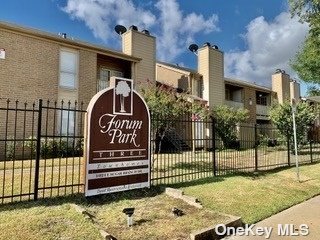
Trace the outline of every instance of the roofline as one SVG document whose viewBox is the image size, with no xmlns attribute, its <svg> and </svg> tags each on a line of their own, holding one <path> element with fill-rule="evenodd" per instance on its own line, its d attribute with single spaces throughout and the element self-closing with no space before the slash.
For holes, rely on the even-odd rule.
<svg viewBox="0 0 320 240">
<path fill-rule="evenodd" d="M 228 83 L 235 84 L 252 87 L 258 89 L 270 92 L 273 92 L 272 89 L 264 86 L 259 85 L 249 82 L 243 80 L 239 80 L 230 78 L 226 78 L 225 76 L 224 81 Z"/>
<path fill-rule="evenodd" d="M 203 75 L 199 73 L 195 70 L 191 69 L 178 66 L 175 67 L 173 64 L 163 62 L 159 61 L 158 62 L 157 60 L 156 65 L 160 65 L 171 70 L 179 72 L 184 74 L 188 74 L 188 75 L 192 74 Z"/>
<path fill-rule="evenodd" d="M 307 96 L 303 98 L 303 100 L 315 102 L 319 103 L 320 101 L 320 96 Z"/>
<path fill-rule="evenodd" d="M 137 57 L 132 56 L 110 49 L 97 45 L 77 40 L 66 39 L 58 36 L 54 34 L 42 31 L 37 29 L 21 26 L 14 24 L 6 22 L 0 21 L 0 28 L 8 32 L 12 32 L 37 38 L 44 39 L 48 41 L 61 43 L 61 45 L 70 47 L 71 46 L 91 51 L 102 54 L 121 59 L 126 60 L 133 62 L 138 62 L 142 59 Z"/>
</svg>

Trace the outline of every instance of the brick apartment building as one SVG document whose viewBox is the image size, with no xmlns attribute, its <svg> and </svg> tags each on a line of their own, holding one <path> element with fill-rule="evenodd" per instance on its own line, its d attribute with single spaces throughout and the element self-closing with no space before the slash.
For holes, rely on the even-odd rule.
<svg viewBox="0 0 320 240">
<path fill-rule="evenodd" d="M 156 39 L 146 30 L 140 31 L 133 26 L 122 35 L 122 51 L 118 51 L 73 39 L 64 34 L 60 35 L 48 33 L 7 23 L 0 22 L 0 48 L 2 53 L 0 59 L 0 100 L 8 99 L 31 102 L 41 98 L 45 100 L 60 101 L 83 101 L 85 107 L 95 93 L 109 86 L 110 76 L 117 76 L 134 79 L 134 87 L 138 90 L 146 86 L 147 82 L 165 84 L 177 88 L 188 91 L 193 99 L 205 101 L 209 107 L 224 104 L 238 108 L 242 107 L 248 109 L 250 113 L 249 123 L 269 123 L 268 108 L 275 99 L 281 104 L 287 99 L 300 98 L 300 84 L 291 80 L 289 75 L 280 70 L 275 72 L 271 77 L 272 81 L 272 88 L 257 85 L 246 81 L 228 78 L 224 77 L 224 54 L 218 48 L 207 43 L 198 49 L 197 53 L 198 69 L 190 69 L 163 62 L 156 62 Z"/>
<path fill-rule="evenodd" d="M 148 31 L 139 31 L 131 28 L 122 35 L 122 52 L 68 38 L 66 35 L 56 35 L 7 23 L 0 22 L 0 48 L 5 51 L 5 58 L 0 60 L 0 98 L 6 98 L 32 101 L 40 98 L 55 100 L 81 100 L 86 104 L 96 92 L 108 86 L 109 76 L 118 76 L 135 79 L 135 88 L 139 90 L 143 86 L 147 79 L 152 82 L 158 82 L 190 91 L 196 97 L 203 99 L 211 106 L 225 104 L 235 107 L 244 107 L 250 111 L 250 122 L 256 122 L 268 120 L 267 106 L 271 104 L 272 99 L 276 99 L 281 103 L 286 99 L 295 98 L 300 99 L 300 87 L 298 83 L 291 80 L 289 76 L 282 71 L 278 71 L 272 75 L 272 88 L 261 86 L 244 81 L 224 77 L 224 56 L 223 52 L 207 43 L 198 50 L 198 69 L 194 70 L 162 62 L 156 62 L 156 50 L 155 37 L 151 36 Z"/>
</svg>

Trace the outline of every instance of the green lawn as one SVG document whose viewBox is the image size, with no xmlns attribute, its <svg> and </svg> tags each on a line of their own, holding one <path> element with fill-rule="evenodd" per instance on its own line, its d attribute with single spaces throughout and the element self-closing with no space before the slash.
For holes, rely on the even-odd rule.
<svg viewBox="0 0 320 240">
<path fill-rule="evenodd" d="M 275 171 L 264 174 L 262 173 L 256 176 L 252 174 L 244 174 L 236 176 L 221 176 L 214 178 L 209 178 L 193 182 L 191 186 L 189 183 L 177 185 L 175 187 L 180 187 L 184 190 L 186 194 L 197 197 L 202 202 L 205 207 L 214 211 L 227 213 L 232 215 L 241 216 L 245 223 L 253 223 L 258 221 L 278 212 L 312 197 L 316 195 L 320 194 L 320 163 L 317 164 L 300 166 L 301 183 L 296 181 L 296 177 L 295 168 Z"/>
<path fill-rule="evenodd" d="M 4 206 L 1 206 L 0 211 L 0 239 L 7 240 L 23 239 L 24 240 L 36 240 L 41 239 L 45 240 L 54 239 L 77 239 L 81 240 L 83 239 L 90 240 L 101 239 L 99 232 L 90 222 L 83 218 L 81 214 L 76 212 L 70 205 L 63 200 L 58 201 L 47 201 L 22 203 Z"/>
<path fill-rule="evenodd" d="M 163 194 L 161 188 L 155 187 L 148 190 L 139 190 L 106 195 L 92 198 L 87 201 L 81 194 L 72 197 L 45 199 L 35 202 L 28 202 L 0 205 L 0 239 L 101 239 L 97 227 L 74 210 L 69 204 L 76 203 L 84 208 L 95 217 L 95 221 L 104 229 L 119 239 L 166 239 L 170 238 L 179 239 L 186 239 L 191 231 L 224 222 L 228 219 L 218 213 L 225 213 L 242 217 L 245 223 L 254 223 L 271 215 L 314 196 L 320 193 L 320 163 L 311 165 L 305 165 L 301 167 L 301 183 L 296 181 L 295 168 L 276 170 L 255 175 L 251 174 L 233 175 L 213 177 L 172 186 L 182 188 L 186 194 L 196 197 L 203 203 L 204 209 L 200 210 L 190 206 L 180 200 L 173 199 Z M 136 211 L 134 216 L 135 224 L 132 228 L 126 228 L 126 218 L 121 210 L 126 207 L 135 207 Z M 184 210 L 185 215 L 178 218 L 173 216 L 170 211 L 174 206 Z"/>
<path fill-rule="evenodd" d="M 41 200 L 37 202 L 32 202 L 18 203 L 0 206 L 0 240 L 53 239 L 84 239 L 88 240 L 93 239 L 103 239 L 99 234 L 99 229 L 101 228 L 120 240 L 175 239 L 188 239 L 190 232 L 216 224 L 225 222 L 230 219 L 223 215 L 204 209 L 198 209 L 189 205 L 181 200 L 169 197 L 163 193 L 161 189 L 157 188 L 147 190 L 138 190 L 96 197 L 87 200 L 82 196 Z M 131 228 L 127 227 L 126 216 L 122 211 L 125 207 L 135 207 L 134 220 L 134 224 Z M 95 224 L 77 212 L 71 207 L 71 203 L 75 203 L 83 207 L 93 217 Z M 182 217 L 177 217 L 172 214 L 172 207 L 180 208 L 184 213 Z"/>
</svg>

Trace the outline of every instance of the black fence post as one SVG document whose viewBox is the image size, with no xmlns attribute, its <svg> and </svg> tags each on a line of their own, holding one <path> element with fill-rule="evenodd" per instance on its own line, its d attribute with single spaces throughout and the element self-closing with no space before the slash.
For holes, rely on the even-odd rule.
<svg viewBox="0 0 320 240">
<path fill-rule="evenodd" d="M 212 144 L 213 160 L 213 175 L 215 176 L 217 175 L 216 162 L 216 135 L 215 126 L 216 122 L 215 124 L 215 119 L 213 118 L 211 118 L 212 122 Z"/>
<path fill-rule="evenodd" d="M 291 166 L 290 159 L 290 136 L 288 133 L 287 138 L 287 149 L 288 163 L 289 168 Z"/>
<path fill-rule="evenodd" d="M 254 136 L 255 134 L 254 138 L 256 139 L 254 139 L 255 145 L 254 144 L 255 148 L 255 172 L 258 172 L 258 135 L 257 128 L 257 124 L 255 124 L 254 127 L 254 132 L 255 130 Z"/>
<path fill-rule="evenodd" d="M 38 116 L 37 131 L 37 135 L 36 142 L 37 140 L 36 151 L 36 155 L 35 170 L 34 189 L 34 200 L 37 200 L 38 198 L 39 177 L 40 160 L 41 152 L 41 134 L 42 116 L 42 99 L 39 99 L 38 108 L 39 106 L 38 112 Z"/>
</svg>

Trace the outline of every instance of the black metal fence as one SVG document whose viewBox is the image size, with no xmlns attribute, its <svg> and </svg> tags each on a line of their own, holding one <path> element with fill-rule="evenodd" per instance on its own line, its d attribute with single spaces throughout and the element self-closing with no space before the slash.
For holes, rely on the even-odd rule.
<svg viewBox="0 0 320 240">
<path fill-rule="evenodd" d="M 7 100 L 0 100 L 0 203 L 26 200 L 65 195 L 82 192 L 84 184 L 83 173 L 84 160 L 83 155 L 83 134 L 85 115 L 86 111 L 82 103 L 39 101 L 35 103 L 25 103 Z M 281 135 L 277 129 L 268 125 L 243 124 L 232 129 L 232 134 L 212 120 L 200 120 L 193 116 L 185 116 L 177 120 L 152 117 L 152 154 L 151 159 L 152 163 L 151 179 L 153 185 L 179 183 L 207 177 L 243 172 L 263 171 L 295 164 L 295 158 L 293 154 L 290 140 L 285 136 Z M 306 135 L 305 143 L 300 146 L 298 155 L 299 163 L 312 163 L 320 160 L 320 140 L 319 129 L 314 128 Z"/>
<path fill-rule="evenodd" d="M 2 203 L 6 202 L 26 200 L 63 195 L 81 192 L 83 184 L 81 169 L 83 162 L 83 128 L 85 111 L 82 103 L 60 102 L 59 103 L 39 100 L 37 103 L 19 103 L 19 101 L 2 100 L 0 110 L 0 198 Z"/>
</svg>

